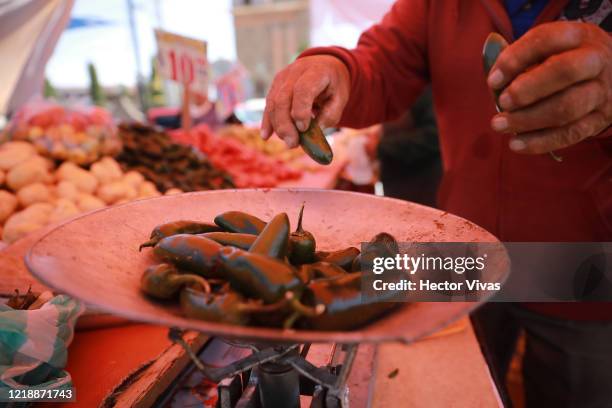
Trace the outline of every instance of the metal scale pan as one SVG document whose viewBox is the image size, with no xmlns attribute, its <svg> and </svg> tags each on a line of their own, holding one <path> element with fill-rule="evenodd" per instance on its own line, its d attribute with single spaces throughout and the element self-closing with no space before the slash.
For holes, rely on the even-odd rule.
<svg viewBox="0 0 612 408">
<path fill-rule="evenodd" d="M 268 190 L 224 190 L 182 194 L 137 201 L 96 211 L 59 226 L 35 243 L 26 257 L 26 264 L 30 271 L 47 286 L 81 300 L 97 309 L 132 320 L 185 329 L 194 329 L 214 336 L 250 342 L 309 343 L 321 342 L 350 344 L 398 341 L 408 343 L 438 330 L 467 314 L 477 306 L 478 302 L 416 303 L 403 305 L 390 314 L 357 330 L 329 332 L 248 327 L 202 321 L 183 317 L 178 309 L 148 300 L 139 290 L 140 277 L 147 266 L 155 262 L 149 250 L 138 251 L 139 244 L 146 240 L 154 226 L 165 222 L 182 219 L 212 221 L 217 214 L 232 210 L 246 211 L 266 220 L 280 212 L 287 212 L 294 225 L 300 206 L 305 201 L 304 227 L 316 236 L 318 250 L 333 250 L 352 245 L 357 247 L 381 231 L 389 232 L 401 242 L 498 242 L 495 237 L 481 228 L 461 218 L 427 207 L 404 201 L 370 195 L 337 191 L 272 189 Z M 492 260 L 490 256 L 487 282 L 503 282 L 509 271 L 509 260 L 503 251 Z"/>
</svg>

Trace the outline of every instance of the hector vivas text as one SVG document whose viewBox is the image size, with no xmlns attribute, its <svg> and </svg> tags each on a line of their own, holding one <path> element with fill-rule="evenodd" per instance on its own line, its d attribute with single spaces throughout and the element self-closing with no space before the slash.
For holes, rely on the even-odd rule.
<svg viewBox="0 0 612 408">
<path fill-rule="evenodd" d="M 475 276 L 486 268 L 487 255 L 458 257 L 446 256 L 430 256 L 423 254 L 416 256 L 398 254 L 392 257 L 377 257 L 372 260 L 372 272 L 382 278 L 372 280 L 372 288 L 376 291 L 497 291 L 501 290 L 501 283 L 482 282 L 479 278 L 467 279 L 465 273 L 476 272 Z M 394 272 L 394 278 L 400 271 L 400 276 L 410 275 L 403 279 L 388 281 L 382 280 L 384 272 Z M 464 279 L 439 279 L 441 272 L 447 277 L 449 271 Z"/>
</svg>

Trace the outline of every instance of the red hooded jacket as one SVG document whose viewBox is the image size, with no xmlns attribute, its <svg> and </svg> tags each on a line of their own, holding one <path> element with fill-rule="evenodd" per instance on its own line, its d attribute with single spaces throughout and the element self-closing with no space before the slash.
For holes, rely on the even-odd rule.
<svg viewBox="0 0 612 408">
<path fill-rule="evenodd" d="M 349 69 L 351 80 L 351 95 L 339 125 L 358 128 L 393 119 L 405 112 L 419 95 L 426 84 L 431 82 L 440 136 L 444 174 L 438 198 L 440 208 L 473 221 L 507 242 L 536 242 L 612 241 L 612 132 L 610 128 L 602 134 L 556 152 L 564 158 L 560 164 L 547 155 L 521 155 L 508 150 L 509 136 L 493 132 L 489 122 L 496 113 L 491 93 L 487 86 L 481 56 L 484 41 L 490 32 L 500 32 L 509 42 L 513 42 L 512 25 L 501 0 L 398 0 L 380 24 L 374 26 L 362 35 L 356 49 L 349 50 L 338 47 L 313 48 L 301 55 L 329 54 L 340 58 Z M 566 304 L 529 304 L 530 308 L 549 314 L 571 319 L 612 320 L 612 307 L 607 304 Z M 563 10 L 571 3 L 566 0 L 551 0 L 538 19 L 536 24 L 576 15 Z"/>
</svg>

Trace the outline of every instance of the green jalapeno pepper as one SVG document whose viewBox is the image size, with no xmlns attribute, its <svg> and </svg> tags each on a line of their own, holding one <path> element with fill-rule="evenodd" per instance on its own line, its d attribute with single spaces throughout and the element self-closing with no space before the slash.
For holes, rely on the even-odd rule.
<svg viewBox="0 0 612 408">
<path fill-rule="evenodd" d="M 314 256 L 316 248 L 316 241 L 312 233 L 304 230 L 302 226 L 304 206 L 304 203 L 300 210 L 296 231 L 290 234 L 290 248 L 289 261 L 294 265 L 299 265 L 312 262 L 314 261 Z"/>
<path fill-rule="evenodd" d="M 299 133 L 299 142 L 306 154 L 319 164 L 327 165 L 331 163 L 333 159 L 333 152 L 322 131 L 315 120 L 311 120 L 310 124 L 307 130 Z"/>
<path fill-rule="evenodd" d="M 296 276 L 305 284 L 309 283 L 309 282 L 315 278 L 314 271 L 313 269 L 309 267 L 309 264 L 303 264 L 298 267 L 296 271 Z"/>
<path fill-rule="evenodd" d="M 494 65 L 499 56 L 502 52 L 508 45 L 507 41 L 500 35 L 496 33 L 492 33 L 487 37 L 483 51 L 483 65 L 484 71 L 487 76 Z M 501 112 L 501 110 L 498 106 L 498 99 L 502 91 L 503 90 L 497 90 L 492 93 L 494 93 L 496 105 Z"/>
<path fill-rule="evenodd" d="M 312 276 L 310 280 L 317 279 L 323 279 L 332 278 L 343 275 L 347 273 L 343 268 L 335 264 L 327 262 L 321 261 L 316 263 L 302 265 L 300 269 L 300 274 L 306 276 Z M 309 272 L 302 272 L 302 269 L 305 269 Z"/>
<path fill-rule="evenodd" d="M 224 246 L 231 246 L 239 248 L 245 250 L 249 250 L 252 245 L 255 241 L 258 235 L 250 234 L 239 233 L 221 232 L 211 232 L 207 233 L 201 234 L 201 236 L 211 239 L 215 241 Z"/>
<path fill-rule="evenodd" d="M 352 265 L 354 260 L 360 253 L 359 249 L 353 247 L 349 247 L 344 249 L 332 252 L 331 252 L 326 256 L 322 257 L 321 261 L 331 263 L 339 266 L 347 271 L 351 271 Z"/>
<path fill-rule="evenodd" d="M 206 293 L 193 287 L 186 287 L 181 291 L 180 298 L 181 309 L 187 317 L 216 322 L 221 322 L 240 325 L 245 325 L 250 322 L 253 317 L 256 323 L 261 321 L 272 322 L 278 325 L 282 320 L 277 319 L 273 321 L 269 320 L 261 320 L 262 317 L 277 316 L 283 317 L 282 309 L 287 305 L 285 301 L 269 305 L 265 305 L 258 301 L 246 300 L 243 296 L 236 292 L 231 290 L 221 294 Z"/>
<path fill-rule="evenodd" d="M 224 230 L 229 232 L 253 234 L 258 235 L 263 230 L 266 225 L 266 223 L 257 217 L 240 211 L 229 211 L 215 217 L 214 223 Z"/>
<path fill-rule="evenodd" d="M 399 253 L 399 246 L 397 240 L 390 234 L 385 232 L 381 232 L 371 239 L 370 243 L 380 247 L 383 252 L 384 252 L 384 256 L 393 256 Z"/>
<path fill-rule="evenodd" d="M 241 293 L 249 297 L 263 300 L 266 305 L 281 300 L 287 291 L 299 291 L 303 286 L 302 282 L 296 275 L 295 269 L 290 265 L 277 259 L 255 253 L 247 252 L 233 247 L 225 247 L 219 252 L 219 256 L 225 276 L 232 286 Z"/>
<path fill-rule="evenodd" d="M 314 261 L 317 262 L 323 261 L 326 257 L 330 255 L 331 252 L 329 251 L 315 251 L 314 257 Z"/>
<path fill-rule="evenodd" d="M 181 234 L 163 238 L 154 248 L 154 254 L 162 259 L 175 265 L 181 269 L 190 271 L 207 278 L 222 278 L 223 276 L 218 269 L 218 255 L 223 246 L 216 242 L 203 236 L 186 234 Z"/>
<path fill-rule="evenodd" d="M 185 287 L 181 292 L 180 297 L 180 304 L 182 312 L 188 317 L 213 322 L 222 322 L 240 325 L 246 325 L 249 320 L 249 316 L 241 310 L 240 305 L 242 305 L 244 300 L 242 296 L 232 291 L 219 295 L 201 292 L 189 287 Z"/>
<path fill-rule="evenodd" d="M 305 290 L 301 300 L 308 305 L 317 307 L 323 306 L 326 313 L 305 317 L 304 322 L 306 327 L 316 330 L 345 330 L 358 327 L 376 318 L 387 311 L 397 306 L 399 302 L 390 302 L 396 298 L 397 293 L 389 291 L 378 293 L 374 296 L 370 296 L 361 291 L 361 273 L 352 273 L 330 279 L 317 280 L 310 283 Z"/>
<path fill-rule="evenodd" d="M 197 222 L 195 221 L 181 220 L 156 226 L 153 230 L 148 241 L 140 245 L 139 251 L 145 247 L 153 247 L 162 239 L 169 236 L 180 234 L 199 234 L 217 231 L 221 231 L 220 227 L 214 224 Z"/>
<path fill-rule="evenodd" d="M 354 259 L 351 269 L 353 272 L 360 271 L 363 266 L 372 265 L 375 257 L 395 257 L 399 252 L 399 247 L 397 241 L 392 235 L 385 232 L 382 232 L 373 237 L 365 247 L 363 252 Z"/>
<path fill-rule="evenodd" d="M 200 276 L 192 274 L 180 274 L 172 264 L 164 264 L 153 265 L 147 268 L 141 278 L 141 289 L 145 294 L 158 299 L 171 299 L 175 297 L 183 286 L 195 284 L 199 285 L 206 292 L 210 292 L 210 287 L 208 282 Z"/>
<path fill-rule="evenodd" d="M 264 228 L 258 236 L 250 248 L 248 252 L 266 255 L 275 258 L 284 259 L 288 252 L 290 227 L 288 217 L 286 213 L 280 213 L 275 216 Z"/>
</svg>

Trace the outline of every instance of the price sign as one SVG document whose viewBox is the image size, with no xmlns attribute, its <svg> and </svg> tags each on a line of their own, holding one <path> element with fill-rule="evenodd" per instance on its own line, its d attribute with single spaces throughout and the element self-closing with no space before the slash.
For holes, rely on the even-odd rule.
<svg viewBox="0 0 612 408">
<path fill-rule="evenodd" d="M 155 34 L 158 47 L 158 57 L 161 75 L 166 79 L 189 85 L 191 89 L 196 89 L 200 92 L 207 92 L 208 82 L 208 63 L 206 55 L 207 49 L 207 45 L 205 41 L 198 40 L 159 30 L 155 30 Z"/>
</svg>

